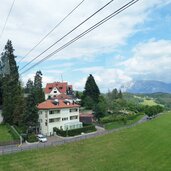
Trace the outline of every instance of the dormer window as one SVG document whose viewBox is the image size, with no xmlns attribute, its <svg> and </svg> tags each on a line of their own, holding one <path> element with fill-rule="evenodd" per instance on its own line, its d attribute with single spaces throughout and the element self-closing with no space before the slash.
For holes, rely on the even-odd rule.
<svg viewBox="0 0 171 171">
<path fill-rule="evenodd" d="M 54 91 L 54 93 L 57 93 L 57 91 Z"/>
<path fill-rule="evenodd" d="M 52 87 L 49 87 L 49 90 L 52 90 Z"/>
<path fill-rule="evenodd" d="M 64 88 L 63 87 L 59 87 L 60 90 Z"/>
</svg>

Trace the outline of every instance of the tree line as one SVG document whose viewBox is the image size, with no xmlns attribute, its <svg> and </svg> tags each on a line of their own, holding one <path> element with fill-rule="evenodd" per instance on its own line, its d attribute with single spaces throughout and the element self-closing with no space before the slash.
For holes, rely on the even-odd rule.
<svg viewBox="0 0 171 171">
<path fill-rule="evenodd" d="M 101 94 L 93 76 L 92 77 L 91 73 L 87 79 L 84 90 L 82 94 L 77 92 L 76 95 L 80 98 L 82 99 L 82 106 L 86 109 L 91 109 L 96 118 L 99 120 L 105 116 L 111 115 L 113 116 L 120 115 L 124 116 L 123 117 L 124 120 L 126 115 L 127 116 L 130 112 L 135 114 L 145 114 L 149 116 L 153 116 L 157 114 L 162 112 L 164 109 L 163 107 L 159 105 L 153 106 L 145 106 L 140 104 L 134 103 L 131 100 L 130 102 L 124 99 L 124 97 L 122 91 L 115 88 L 111 91 L 109 91 L 105 94 Z"/>
<path fill-rule="evenodd" d="M 26 88 L 23 88 L 22 83 L 19 77 L 18 67 L 16 61 L 16 56 L 14 55 L 14 51 L 11 40 L 8 40 L 6 45 L 5 46 L 4 51 L 1 55 L 1 61 L 0 83 L 0 105 L 2 109 L 3 122 L 11 124 L 20 126 L 21 125 L 27 125 L 28 128 L 31 125 L 36 125 L 38 122 L 38 115 L 37 104 L 43 101 L 44 101 L 44 93 L 42 87 L 42 75 L 41 71 L 37 71 L 33 81 L 29 79 L 26 85 Z M 1 62 L 6 61 L 3 63 Z"/>
</svg>

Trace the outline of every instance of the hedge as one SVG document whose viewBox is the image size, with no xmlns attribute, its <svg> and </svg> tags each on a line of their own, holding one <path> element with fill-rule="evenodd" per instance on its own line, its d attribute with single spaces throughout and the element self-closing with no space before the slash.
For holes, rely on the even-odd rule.
<svg viewBox="0 0 171 171">
<path fill-rule="evenodd" d="M 54 130 L 54 133 L 55 131 L 57 135 L 65 137 L 67 136 L 71 136 L 80 135 L 82 133 L 87 133 L 91 132 L 96 131 L 96 129 L 94 125 L 87 125 L 89 126 L 85 126 L 81 128 L 70 130 L 65 130 L 67 131 L 61 130 L 55 127 L 53 130 Z"/>
<path fill-rule="evenodd" d="M 32 134 L 28 134 L 27 141 L 31 143 L 32 142 L 37 142 L 38 140 L 35 134 L 33 132 Z"/>
</svg>

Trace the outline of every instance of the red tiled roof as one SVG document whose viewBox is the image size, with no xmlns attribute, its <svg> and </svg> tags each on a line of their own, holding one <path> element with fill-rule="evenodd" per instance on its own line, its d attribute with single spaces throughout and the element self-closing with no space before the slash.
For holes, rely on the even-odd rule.
<svg viewBox="0 0 171 171">
<path fill-rule="evenodd" d="M 45 94 L 47 94 L 51 92 L 53 88 L 55 88 L 56 87 L 60 93 L 66 93 L 67 87 L 67 82 L 61 82 L 63 83 L 59 82 L 56 82 L 52 83 L 47 83 L 45 90 Z"/>
<path fill-rule="evenodd" d="M 54 101 L 52 100 L 48 100 L 46 101 L 41 103 L 37 106 L 39 110 L 40 109 L 54 109 L 69 108 L 80 107 L 80 105 L 74 104 L 72 104 L 72 103 L 68 105 L 66 103 L 65 104 L 63 100 L 59 100 L 59 104 L 56 105 L 52 103 Z"/>
</svg>

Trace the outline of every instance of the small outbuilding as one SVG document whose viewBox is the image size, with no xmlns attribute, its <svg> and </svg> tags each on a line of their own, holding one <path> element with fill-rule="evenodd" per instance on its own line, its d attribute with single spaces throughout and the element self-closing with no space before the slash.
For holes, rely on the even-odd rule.
<svg viewBox="0 0 171 171">
<path fill-rule="evenodd" d="M 82 122 L 86 124 L 92 124 L 94 121 L 94 115 L 92 114 L 81 114 L 80 112 L 80 122 Z"/>
</svg>

